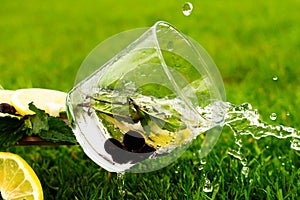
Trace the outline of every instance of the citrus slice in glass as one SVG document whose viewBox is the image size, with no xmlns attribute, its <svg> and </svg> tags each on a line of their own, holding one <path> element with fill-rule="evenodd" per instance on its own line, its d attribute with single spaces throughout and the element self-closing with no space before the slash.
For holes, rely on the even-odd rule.
<svg viewBox="0 0 300 200">
<path fill-rule="evenodd" d="M 45 111 L 47 113 L 52 116 L 59 116 L 59 112 L 65 111 L 65 103 L 67 94 L 63 92 L 55 90 L 36 88 L 30 88 L 26 89 L 22 89 L 16 90 L 14 94 L 12 95 L 11 100 L 12 105 L 13 105 L 18 113 L 22 115 L 31 115 L 35 113 L 29 109 L 29 104 L 32 102 L 38 108 Z"/>
<path fill-rule="evenodd" d="M 3 199 L 16 200 L 22 199 L 31 200 L 43 200 L 43 193 L 41 184 L 37 176 L 33 170 L 24 159 L 17 155 L 12 153 L 4 152 L 0 152 L 0 188 L 1 194 Z"/>
</svg>

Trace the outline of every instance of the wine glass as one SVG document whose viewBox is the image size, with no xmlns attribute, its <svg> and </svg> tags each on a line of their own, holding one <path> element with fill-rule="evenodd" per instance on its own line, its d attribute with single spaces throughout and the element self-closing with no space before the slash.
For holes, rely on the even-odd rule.
<svg viewBox="0 0 300 200">
<path fill-rule="evenodd" d="M 74 88 L 68 93 L 67 102 L 68 115 L 76 138 L 86 154 L 98 165 L 111 172 L 134 172 L 139 173 L 157 170 L 168 165 L 178 158 L 199 135 L 205 135 L 200 153 L 203 157 L 211 150 L 220 135 L 225 113 L 218 107 L 216 102 L 225 101 L 225 93 L 223 83 L 219 71 L 206 51 L 196 42 L 183 34 L 167 22 L 159 21 L 149 28 L 136 29 L 118 34 L 104 41 L 93 50 L 83 62 L 77 74 Z"/>
</svg>

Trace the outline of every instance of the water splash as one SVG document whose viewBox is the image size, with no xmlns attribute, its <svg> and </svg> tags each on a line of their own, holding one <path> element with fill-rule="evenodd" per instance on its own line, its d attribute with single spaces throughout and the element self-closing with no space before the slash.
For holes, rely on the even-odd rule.
<svg viewBox="0 0 300 200">
<path fill-rule="evenodd" d="M 230 127 L 233 132 L 237 135 L 251 135 L 254 139 L 258 140 L 265 137 L 270 136 L 280 139 L 285 139 L 289 138 L 294 139 L 300 139 L 300 131 L 292 127 L 288 127 L 281 125 L 276 125 L 268 124 L 262 121 L 259 114 L 256 109 L 252 109 L 251 104 L 247 103 L 242 104 L 239 106 L 226 102 L 224 102 L 227 108 L 226 116 L 225 120 L 224 125 Z"/>
<path fill-rule="evenodd" d="M 288 127 L 281 125 L 276 125 L 268 124 L 260 119 L 260 116 L 257 110 L 252 108 L 252 105 L 248 103 L 244 103 L 240 105 L 235 105 L 228 102 L 215 102 L 214 105 L 210 105 L 210 107 L 218 107 L 221 113 L 226 113 L 223 125 L 229 127 L 232 131 L 234 136 L 235 142 L 235 147 L 231 147 L 233 148 L 228 151 L 228 154 L 238 160 L 242 166 L 241 172 L 247 179 L 249 174 L 250 169 L 248 165 L 247 156 L 243 153 L 242 149 L 243 145 L 242 136 L 248 135 L 254 139 L 258 140 L 267 137 L 274 137 L 280 139 L 289 140 L 291 143 L 290 147 L 294 150 L 300 151 L 300 131 L 292 127 Z M 274 121 L 278 118 L 276 113 L 272 113 L 269 118 Z M 203 112 L 204 116 L 207 117 L 207 113 Z M 284 162 L 282 162 L 282 166 L 286 166 Z M 266 149 L 270 148 L 267 145 Z M 204 109 L 207 111 L 208 109 Z"/>
<path fill-rule="evenodd" d="M 210 180 L 205 176 L 204 181 L 205 181 L 203 189 L 203 192 L 209 193 L 213 191 L 213 186 Z"/>
<path fill-rule="evenodd" d="M 125 173 L 123 172 L 119 172 L 121 173 L 117 173 L 117 177 L 118 191 L 120 195 L 122 198 L 123 200 L 126 194 L 125 185 L 125 179 L 124 177 Z"/>
<path fill-rule="evenodd" d="M 237 134 L 237 133 L 232 126 L 228 125 L 233 131 L 235 140 L 235 145 L 237 146 L 237 150 L 233 149 L 229 150 L 228 153 L 230 155 L 239 160 L 243 167 L 242 168 L 241 172 L 247 179 L 249 171 L 249 170 L 247 158 L 245 156 L 242 152 L 242 140 L 241 135 Z"/>
<path fill-rule="evenodd" d="M 193 7 L 192 3 L 188 2 L 185 2 L 182 7 L 182 13 L 186 16 L 188 16 L 192 13 Z"/>
<path fill-rule="evenodd" d="M 249 167 L 245 166 L 243 166 L 242 171 L 241 171 L 243 175 L 247 178 L 249 173 Z"/>
<path fill-rule="evenodd" d="M 291 143 L 291 146 L 290 147 L 295 150 L 300 151 L 300 139 L 293 139 Z"/>
</svg>

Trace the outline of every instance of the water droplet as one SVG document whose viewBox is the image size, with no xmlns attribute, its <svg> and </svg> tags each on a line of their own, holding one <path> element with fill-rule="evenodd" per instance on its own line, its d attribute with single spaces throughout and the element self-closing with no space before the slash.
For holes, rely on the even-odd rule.
<svg viewBox="0 0 300 200">
<path fill-rule="evenodd" d="M 271 113 L 270 118 L 273 122 L 274 121 L 277 119 L 277 114 L 275 113 Z"/>
<path fill-rule="evenodd" d="M 206 164 L 206 160 L 205 159 L 201 159 L 200 162 L 203 166 L 204 165 Z"/>
<path fill-rule="evenodd" d="M 300 151 L 300 139 L 294 139 L 291 143 L 291 148 L 295 150 Z"/>
<path fill-rule="evenodd" d="M 244 175 L 247 179 L 249 172 L 249 167 L 243 166 L 245 167 L 243 167 L 241 172 L 243 173 L 241 174 L 245 174 Z"/>
<path fill-rule="evenodd" d="M 242 152 L 234 150 L 230 150 L 229 149 L 228 154 L 239 160 L 242 160 L 241 153 Z"/>
<path fill-rule="evenodd" d="M 213 187 L 209 179 L 207 177 L 205 180 L 205 184 L 203 188 L 203 191 L 207 193 L 210 192 L 214 191 L 213 190 Z"/>
<path fill-rule="evenodd" d="M 125 174 L 124 172 L 120 172 L 118 173 L 117 174 L 118 190 L 119 194 L 123 197 L 124 197 L 126 193 L 125 186 L 124 174 Z"/>
<path fill-rule="evenodd" d="M 275 81 L 279 80 L 278 79 L 278 76 L 273 76 L 272 80 Z"/>
<path fill-rule="evenodd" d="M 193 9 L 193 7 L 192 3 L 188 2 L 185 2 L 182 7 L 182 11 L 185 16 L 189 16 L 191 13 Z"/>
</svg>

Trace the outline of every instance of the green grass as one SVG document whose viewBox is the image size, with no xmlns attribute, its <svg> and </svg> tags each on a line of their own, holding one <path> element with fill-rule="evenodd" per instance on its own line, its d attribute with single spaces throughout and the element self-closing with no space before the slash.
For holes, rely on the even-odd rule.
<svg viewBox="0 0 300 200">
<path fill-rule="evenodd" d="M 249 102 L 260 111 L 263 119 L 270 123 L 279 123 L 300 129 L 300 62 L 299 57 L 300 47 L 299 4 L 297 0 L 233 1 L 191 1 L 194 5 L 194 10 L 188 18 L 181 13 L 181 7 L 184 1 L 139 1 L 135 0 L 119 1 L 55 1 L 18 0 L 14 1 L 2 0 L 0 8 L 0 84 L 7 89 L 34 87 L 51 88 L 67 92 L 72 88 L 77 71 L 81 63 L 91 50 L 102 41 L 112 35 L 128 29 L 150 26 L 159 20 L 166 20 L 196 40 L 207 50 L 218 66 L 224 80 L 228 101 L 237 104 Z M 232 133 L 225 128 L 218 143 L 210 154 L 205 158 L 207 163 L 201 171 L 200 160 L 195 156 L 199 147 L 197 140 L 182 157 L 164 169 L 144 174 L 126 174 L 124 187 L 126 199 L 298 199 L 300 195 L 300 153 L 289 149 L 289 140 L 280 140 L 273 138 L 267 138 L 257 141 L 247 137 L 242 138 L 244 146 L 242 150 L 247 159 L 250 170 L 247 178 L 241 173 L 242 165 L 238 160 L 227 154 L 230 149 L 236 149 Z M 118 186 L 122 183 L 117 177 L 94 164 L 83 152 L 80 146 L 32 146 L 30 147 L 14 147 L 7 150 L 19 154 L 29 162 L 36 172 L 42 183 L 46 199 L 121 199 Z M 210 194 L 203 191 L 205 176 L 210 180 L 214 188 Z M 272 122 L 268 117 L 274 111 L 278 116 L 276 122 Z M 272 76 L 279 76 L 277 81 L 272 80 Z"/>
</svg>

